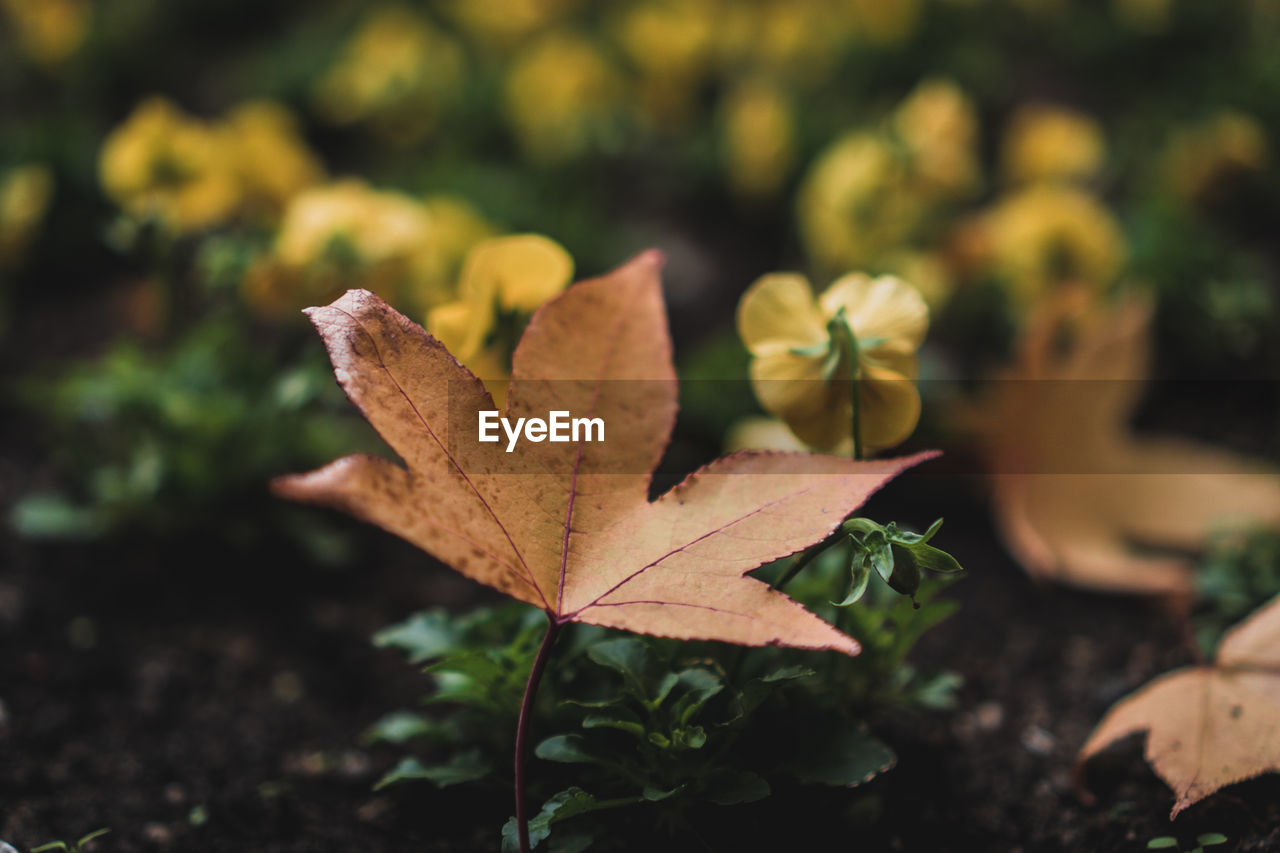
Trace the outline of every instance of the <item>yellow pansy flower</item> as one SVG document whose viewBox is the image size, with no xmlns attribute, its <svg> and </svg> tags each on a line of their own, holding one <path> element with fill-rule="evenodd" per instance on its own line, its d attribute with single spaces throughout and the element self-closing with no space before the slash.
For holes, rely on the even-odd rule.
<svg viewBox="0 0 1280 853">
<path fill-rule="evenodd" d="M 226 143 L 234 148 L 235 167 L 247 208 L 276 217 L 297 193 L 324 180 L 325 172 L 318 159 L 307 147 L 299 131 L 293 114 L 279 103 L 259 99 L 238 105 L 226 118 L 223 131 L 229 138 Z"/>
<path fill-rule="evenodd" d="M 391 4 L 372 11 L 347 43 L 340 57 L 319 81 L 313 94 L 321 116 L 338 125 L 367 122 L 395 142 L 407 144 L 423 139 L 436 125 L 443 107 L 458 98 L 467 73 L 464 51 L 456 40 L 407 7 Z"/>
<path fill-rule="evenodd" d="M 490 341 L 500 313 L 528 316 L 569 284 L 573 274 L 573 260 L 565 249 L 550 239 L 536 235 L 526 234 L 489 239 L 475 246 L 465 260 L 458 290 L 458 300 L 436 308 L 428 314 L 427 328 L 458 359 L 484 381 L 500 406 L 504 403 L 509 356 L 504 347 L 514 342 Z"/>
<path fill-rule="evenodd" d="M 142 101 L 124 123 L 111 132 L 104 143 L 99 160 L 100 177 L 105 190 L 127 213 L 140 218 L 154 218 L 176 231 L 198 230 L 222 223 L 232 216 L 241 200 L 241 187 L 237 178 L 233 151 L 213 126 L 185 114 L 167 99 L 156 97 Z"/>
<path fill-rule="evenodd" d="M 795 119 L 793 104 L 779 86 L 767 80 L 750 79 L 737 83 L 728 94 L 722 109 L 722 119 L 726 162 L 730 184 L 739 194 L 751 198 L 762 198 L 776 194 L 785 180 L 795 155 L 794 125 Z"/>
<path fill-rule="evenodd" d="M 957 85 L 946 79 L 929 79 L 918 85 L 896 109 L 891 120 L 892 128 L 908 152 L 913 183 L 928 194 L 944 197 L 962 196 L 976 187 L 979 175 L 977 152 L 978 120 L 973 103 Z"/>
<path fill-rule="evenodd" d="M 45 165 L 28 164 L 16 167 L 0 174 L 0 271 L 17 265 L 26 247 L 34 237 L 45 214 L 53 193 L 54 182 L 51 170 Z"/>
<path fill-rule="evenodd" d="M 421 255 L 432 242 L 431 219 L 423 203 L 400 193 L 376 190 L 357 180 L 345 180 L 300 192 L 287 206 L 269 254 L 252 267 L 244 282 L 244 297 L 257 312 L 269 315 L 289 314 L 306 305 L 321 304 L 350 287 L 364 287 L 393 302 L 416 280 Z"/>
<path fill-rule="evenodd" d="M 914 429 L 920 415 L 920 398 L 914 383 L 918 369 L 916 352 L 928 328 L 928 308 L 916 289 L 894 277 L 850 273 L 839 278 L 816 299 L 807 278 L 795 273 L 774 273 L 758 279 L 740 299 L 737 316 L 738 332 L 751 354 L 750 375 L 755 394 L 765 410 L 783 419 L 798 437 L 812 447 L 831 451 L 850 441 L 855 414 L 853 389 L 856 384 L 858 432 L 862 451 L 885 448 L 902 442 Z"/>
<path fill-rule="evenodd" d="M 1199 200 L 1223 179 L 1260 170 L 1267 165 L 1269 155 L 1267 135 L 1261 124 L 1251 116 L 1234 110 L 1225 110 L 1197 124 L 1182 128 L 1174 132 L 1161 159 L 1161 176 L 1163 184 L 1184 201 Z"/>
<path fill-rule="evenodd" d="M 853 31 L 859 40 L 873 44 L 889 46 L 901 44 L 914 34 L 921 16 L 921 0 L 848 0 L 842 11 L 848 17 Z"/>
<path fill-rule="evenodd" d="M 16 34 L 19 48 L 35 63 L 51 69 L 62 64 L 78 51 L 85 41 L 88 33 L 92 9 L 87 0 L 3 0 L 2 5 Z"/>
<path fill-rule="evenodd" d="M 1002 157 L 1004 174 L 1014 182 L 1092 178 L 1100 171 L 1105 155 L 1105 142 L 1100 125 L 1090 117 L 1064 108 L 1044 105 L 1022 107 L 1011 119 L 1002 144 Z"/>
<path fill-rule="evenodd" d="M 155 97 L 142 101 L 125 121 L 107 136 L 100 155 L 100 176 L 104 189 L 130 216 L 154 220 L 179 233 L 219 226 L 245 214 L 276 217 L 294 195 L 324 178 L 323 168 L 302 139 L 291 112 L 272 101 L 251 101 L 236 107 L 224 121 L 205 121 L 189 116 L 165 98 Z"/>
<path fill-rule="evenodd" d="M 546 163 L 562 162 L 587 151 L 608 139 L 613 131 L 613 121 L 624 92 L 623 76 L 606 55 L 588 38 L 568 32 L 554 32 L 543 37 L 523 51 L 513 62 L 505 83 L 503 111 L 521 148 L 533 160 Z"/>
<path fill-rule="evenodd" d="M 1025 307 L 1057 285 L 1066 282 L 1073 282 L 1099 290 L 1112 282 L 1119 273 L 1125 256 L 1125 244 L 1118 224 L 1110 212 L 1094 197 L 1071 186 L 1039 183 L 1007 196 L 985 216 L 984 230 L 991 262 L 998 274 L 1007 281 L 1016 300 Z"/>
<path fill-rule="evenodd" d="M 689 0 L 676 4 L 655 0 L 647 0 L 624 7 L 614 16 L 611 28 L 618 43 L 638 72 L 636 99 L 644 113 L 655 126 L 668 127 L 680 124 L 695 115 L 701 85 L 713 61 L 721 8 L 717 0 Z"/>
<path fill-rule="evenodd" d="M 854 132 L 836 140 L 814 161 L 797 195 L 797 214 L 800 234 L 810 256 L 826 271 L 867 266 L 875 261 L 879 254 L 901 244 L 916 226 L 922 213 L 921 200 L 908 190 L 905 165 L 883 137 L 867 132 Z"/>
<path fill-rule="evenodd" d="M 567 17 L 581 4 L 581 0 L 504 0 L 500 2 L 477 2 L 473 0 L 445 0 L 440 6 L 464 33 L 483 46 L 505 50 L 526 40 L 532 35 Z"/>
</svg>

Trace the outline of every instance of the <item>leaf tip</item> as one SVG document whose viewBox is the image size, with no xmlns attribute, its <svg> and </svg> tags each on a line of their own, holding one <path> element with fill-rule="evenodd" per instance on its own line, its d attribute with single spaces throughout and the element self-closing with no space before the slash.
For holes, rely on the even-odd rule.
<svg viewBox="0 0 1280 853">
<path fill-rule="evenodd" d="M 667 260 L 666 253 L 659 249 L 652 248 L 644 251 L 639 254 L 633 259 L 632 263 L 638 266 L 645 266 L 653 268 L 655 271 L 660 270 L 665 267 Z"/>
</svg>

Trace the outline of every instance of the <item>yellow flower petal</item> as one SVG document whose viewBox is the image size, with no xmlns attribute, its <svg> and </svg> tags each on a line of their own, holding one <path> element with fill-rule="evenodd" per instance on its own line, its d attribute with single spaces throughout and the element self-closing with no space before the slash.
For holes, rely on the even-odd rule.
<svg viewBox="0 0 1280 853">
<path fill-rule="evenodd" d="M 880 345 L 894 352 L 911 352 L 918 348 L 925 336 L 928 324 L 928 307 L 917 290 L 894 276 L 883 276 L 872 279 L 861 273 L 852 273 L 841 277 L 824 292 L 820 300 L 823 312 L 829 316 L 834 316 L 838 309 L 842 308 L 857 338 L 868 343 L 880 341 Z"/>
<path fill-rule="evenodd" d="M 483 382 L 499 409 L 505 409 L 506 395 L 509 382 L 509 367 L 501 353 L 493 348 L 485 348 L 462 360 L 463 365 Z"/>
<path fill-rule="evenodd" d="M 427 326 L 430 333 L 443 343 L 448 350 L 458 359 L 464 361 L 479 351 L 483 338 L 488 332 L 488 322 L 478 336 L 474 333 L 483 320 L 484 311 L 465 301 L 458 301 L 434 308 L 428 315 Z"/>
<path fill-rule="evenodd" d="M 527 234 L 491 239 L 478 244 L 468 256 L 463 269 L 460 295 L 465 299 L 489 299 L 495 296 L 503 310 L 531 313 L 570 284 L 573 273 L 573 260 L 565 249 L 553 241 L 537 235 Z"/>
<path fill-rule="evenodd" d="M 806 416 L 819 414 L 827 403 L 827 386 L 831 377 L 826 359 L 797 355 L 787 352 L 777 352 L 753 359 L 748 370 L 758 399 L 765 410 L 783 417 Z"/>
<path fill-rule="evenodd" d="M 908 438 L 914 430 L 921 414 L 921 401 L 915 384 L 908 377 L 887 369 L 863 365 L 859 388 L 860 412 L 860 432 L 864 449 L 870 450 L 894 446 Z"/>
<path fill-rule="evenodd" d="M 801 349 L 821 344 L 828 340 L 825 321 L 815 305 L 812 289 L 804 276 L 791 273 L 778 273 L 762 276 L 744 294 L 739 304 L 737 319 L 739 334 L 747 347 L 755 356 L 794 348 Z"/>
</svg>

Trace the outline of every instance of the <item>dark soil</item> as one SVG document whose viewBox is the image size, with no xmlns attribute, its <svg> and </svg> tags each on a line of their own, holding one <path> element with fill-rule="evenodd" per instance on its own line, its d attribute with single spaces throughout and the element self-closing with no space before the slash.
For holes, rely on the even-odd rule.
<svg viewBox="0 0 1280 853">
<path fill-rule="evenodd" d="M 289 551 L 262 546 L 251 560 L 220 541 L 124 541 L 103 547 L 6 544 L 0 598 L 0 837 L 22 848 L 108 826 L 113 833 L 95 846 L 105 853 L 160 850 L 377 851 L 493 849 L 510 804 L 458 790 L 411 784 L 375 794 L 370 786 L 399 757 L 396 748 L 361 746 L 359 733 L 383 713 L 416 702 L 423 678 L 392 652 L 374 649 L 367 639 L 376 629 L 430 603 L 462 606 L 483 597 L 472 585 L 387 537 L 373 535 L 358 570 L 328 571 L 311 567 Z M 1099 760 L 1089 776 L 1098 804 L 1082 804 L 1073 786 L 1071 759 L 1109 704 L 1154 675 L 1188 661 L 1176 622 L 1156 605 L 1035 585 L 1002 553 L 969 479 L 918 475 L 878 496 L 871 513 L 890 517 L 909 491 L 928 490 L 930 512 L 947 516 L 946 543 L 971 570 L 954 591 L 964 608 L 918 647 L 921 660 L 954 668 L 967 679 L 957 711 L 891 721 L 879 731 L 901 754 L 897 768 L 858 792 L 839 792 L 829 803 L 861 817 L 838 845 L 867 850 L 1141 850 L 1154 835 L 1225 832 L 1233 850 L 1280 849 L 1280 785 L 1273 777 L 1231 787 L 1168 825 L 1171 794 L 1143 763 L 1136 742 Z M 675 840 L 671 849 L 811 849 L 827 843 L 770 805 L 725 811 L 697 840 Z"/>
</svg>

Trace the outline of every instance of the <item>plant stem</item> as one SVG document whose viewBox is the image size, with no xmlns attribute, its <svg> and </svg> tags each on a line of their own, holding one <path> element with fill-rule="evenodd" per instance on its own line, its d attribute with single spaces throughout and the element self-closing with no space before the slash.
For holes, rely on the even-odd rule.
<svg viewBox="0 0 1280 853">
<path fill-rule="evenodd" d="M 524 758 L 527 751 L 526 742 L 538 686 L 561 624 L 551 617 L 549 623 L 536 656 L 532 664 L 519 713 L 516 735 L 514 765 L 515 807 L 520 853 L 529 853 L 531 849 L 525 800 Z"/>
<path fill-rule="evenodd" d="M 778 580 L 773 583 L 773 588 L 780 591 L 820 554 L 837 541 L 843 533 L 842 529 L 838 528 L 833 533 L 823 540 L 811 546 L 800 554 L 793 563 Z"/>
<path fill-rule="evenodd" d="M 851 419 L 853 448 L 852 455 L 853 460 L 861 460 L 863 456 L 860 421 L 860 367 L 859 363 L 860 347 L 857 338 L 848 322 L 841 315 L 838 325 L 844 347 L 849 358 L 851 390 L 851 405 L 852 415 Z"/>
</svg>

